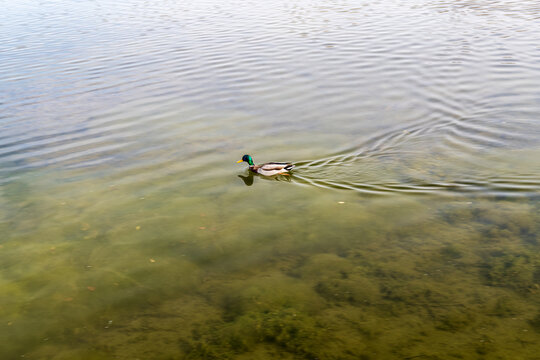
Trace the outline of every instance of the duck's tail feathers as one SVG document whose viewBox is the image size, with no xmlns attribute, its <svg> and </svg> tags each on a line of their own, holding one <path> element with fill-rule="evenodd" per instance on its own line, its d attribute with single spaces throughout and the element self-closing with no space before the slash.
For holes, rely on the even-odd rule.
<svg viewBox="0 0 540 360">
<path fill-rule="evenodd" d="M 294 165 L 293 164 L 289 164 L 285 166 L 284 169 L 288 171 L 292 170 L 294 167 Z"/>
</svg>

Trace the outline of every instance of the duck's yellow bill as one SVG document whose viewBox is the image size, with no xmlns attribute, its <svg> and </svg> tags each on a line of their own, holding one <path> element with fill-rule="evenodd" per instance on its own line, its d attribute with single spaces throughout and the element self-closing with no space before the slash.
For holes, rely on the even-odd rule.
<svg viewBox="0 0 540 360">
<path fill-rule="evenodd" d="M 238 160 L 237 163 L 239 163 L 243 162 L 243 160 Z"/>
</svg>

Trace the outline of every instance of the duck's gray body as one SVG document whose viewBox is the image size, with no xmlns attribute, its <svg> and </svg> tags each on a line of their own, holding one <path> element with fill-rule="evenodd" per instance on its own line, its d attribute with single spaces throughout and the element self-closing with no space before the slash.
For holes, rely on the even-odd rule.
<svg viewBox="0 0 540 360">
<path fill-rule="evenodd" d="M 270 176 L 287 173 L 294 168 L 293 164 L 285 162 L 270 162 L 265 164 L 257 165 L 252 165 L 248 168 L 253 172 L 255 172 L 265 176 Z"/>
</svg>

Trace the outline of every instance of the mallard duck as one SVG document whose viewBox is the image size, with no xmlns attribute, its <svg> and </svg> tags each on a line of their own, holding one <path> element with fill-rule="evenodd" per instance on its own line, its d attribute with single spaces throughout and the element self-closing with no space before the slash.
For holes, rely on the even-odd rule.
<svg viewBox="0 0 540 360">
<path fill-rule="evenodd" d="M 249 170 L 256 173 L 266 176 L 271 176 L 280 174 L 283 175 L 289 175 L 288 173 L 294 166 L 293 164 L 284 162 L 270 162 L 258 165 L 255 165 L 251 156 L 249 155 L 244 155 L 241 160 L 237 161 L 237 163 L 246 162 L 249 164 Z"/>
</svg>

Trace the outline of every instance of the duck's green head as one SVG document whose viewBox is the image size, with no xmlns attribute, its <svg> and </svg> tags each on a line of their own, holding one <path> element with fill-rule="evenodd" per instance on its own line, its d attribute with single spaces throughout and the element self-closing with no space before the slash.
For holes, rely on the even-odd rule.
<svg viewBox="0 0 540 360">
<path fill-rule="evenodd" d="M 250 166 L 255 164 L 254 163 L 253 160 L 251 156 L 246 154 L 246 155 L 243 156 L 241 160 L 237 161 L 237 163 L 240 163 L 244 161 L 248 163 Z"/>
</svg>

